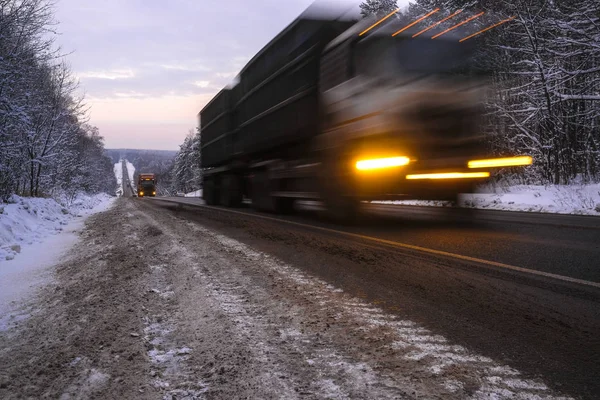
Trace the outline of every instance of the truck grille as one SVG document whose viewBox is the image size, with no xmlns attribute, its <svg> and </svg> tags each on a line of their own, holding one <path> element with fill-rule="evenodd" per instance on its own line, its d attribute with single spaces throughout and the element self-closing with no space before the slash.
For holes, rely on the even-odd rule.
<svg viewBox="0 0 600 400">
<path fill-rule="evenodd" d="M 422 106 L 416 113 L 422 135 L 422 143 L 419 148 L 420 157 L 424 159 L 453 157 L 472 154 L 480 149 L 483 141 L 479 131 L 479 122 L 480 110 L 475 108 L 460 107 L 451 103 Z"/>
</svg>

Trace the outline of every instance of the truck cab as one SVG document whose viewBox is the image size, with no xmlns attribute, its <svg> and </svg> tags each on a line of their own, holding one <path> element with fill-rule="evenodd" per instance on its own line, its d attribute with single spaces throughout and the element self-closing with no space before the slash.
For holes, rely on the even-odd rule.
<svg viewBox="0 0 600 400">
<path fill-rule="evenodd" d="M 137 186 L 138 197 L 152 197 L 156 196 L 156 179 L 155 174 L 151 173 L 140 173 L 138 177 L 138 181 Z"/>
<path fill-rule="evenodd" d="M 326 168 L 327 181 L 339 182 L 336 192 L 359 197 L 364 200 L 415 198 L 453 200 L 457 193 L 468 191 L 488 176 L 473 174 L 468 168 L 468 160 L 484 157 L 485 151 L 485 139 L 480 129 L 480 119 L 483 114 L 482 104 L 485 93 L 485 72 L 476 68 L 473 58 L 475 48 L 468 43 L 461 43 L 453 36 L 433 40 L 429 37 L 415 38 L 408 35 L 392 36 L 392 31 L 382 28 L 363 37 L 357 33 L 364 27 L 360 23 L 327 45 L 323 52 L 320 76 L 320 92 L 323 115 L 323 131 L 315 139 L 315 151 L 322 153 L 322 159 L 335 159 L 342 162 L 337 169 Z M 406 178 L 414 176 L 445 172 L 463 174 L 470 179 L 453 179 L 444 182 Z M 368 168 L 370 159 L 370 165 L 377 166 L 376 160 L 397 160 L 402 163 L 391 168 Z"/>
<path fill-rule="evenodd" d="M 419 36 L 399 28 L 397 21 L 362 34 L 372 21 L 328 21 L 299 17 L 261 50 L 241 71 L 235 85 L 218 93 L 200 112 L 202 142 L 203 196 L 208 205 L 239 206 L 245 196 L 257 210 L 284 213 L 292 212 L 295 200 L 319 200 L 336 220 L 356 215 L 362 201 L 401 199 L 455 200 L 460 193 L 471 192 L 475 186 L 487 179 L 495 168 L 531 164 L 530 156 L 490 159 L 481 125 L 486 88 L 486 73 L 477 67 L 473 42 L 462 42 L 453 34 Z"/>
</svg>

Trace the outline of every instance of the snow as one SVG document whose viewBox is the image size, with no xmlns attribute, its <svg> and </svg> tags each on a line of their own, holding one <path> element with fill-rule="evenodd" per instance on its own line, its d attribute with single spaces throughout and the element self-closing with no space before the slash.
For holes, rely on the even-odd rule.
<svg viewBox="0 0 600 400">
<path fill-rule="evenodd" d="M 80 194 L 69 202 L 65 199 L 60 199 L 61 204 L 54 199 L 38 198 L 28 198 L 12 195 L 9 199 L 7 204 L 0 204 L 0 268 L 3 262 L 13 259 L 27 246 L 42 241 L 49 236 L 61 232 L 68 223 L 76 217 L 82 217 L 102 210 L 111 205 L 113 197 L 105 194 L 91 196 Z"/>
<path fill-rule="evenodd" d="M 121 159 L 118 163 L 115 163 L 113 168 L 117 183 L 118 186 L 116 192 L 117 196 L 123 196 L 123 162 L 125 162 L 129 179 L 130 185 L 134 193 L 136 192 L 136 188 L 134 184 L 134 180 L 135 168 L 132 163 L 125 159 Z"/>
<path fill-rule="evenodd" d="M 185 197 L 202 197 L 203 193 L 203 190 L 201 189 L 196 191 L 188 193 L 185 194 Z"/>
<path fill-rule="evenodd" d="M 134 180 L 135 168 L 132 163 L 125 159 L 121 159 L 118 163 L 115 163 L 113 168 L 114 172 L 117 182 L 118 187 L 116 193 L 119 197 L 123 195 L 123 162 L 125 162 L 128 174 L 130 184 L 132 187 L 132 189 L 135 193 L 135 188 L 133 184 Z"/>
<path fill-rule="evenodd" d="M 252 260 L 260 264 L 269 276 L 274 276 L 282 287 L 288 287 L 313 299 L 320 299 L 319 304 L 344 321 L 353 321 L 357 331 L 367 337 L 380 337 L 382 330 L 394 339 L 390 344 L 381 343 L 382 349 L 388 346 L 386 353 L 394 353 L 396 349 L 406 349 L 400 354 L 404 367 L 430 371 L 432 377 L 438 377 L 441 384 L 449 390 L 456 391 L 468 384 L 471 378 L 481 384 L 472 398 L 479 399 L 497 398 L 548 399 L 558 399 L 542 381 L 522 378 L 520 372 L 487 357 L 474 353 L 442 336 L 434 333 L 412 321 L 400 319 L 378 307 L 350 295 L 320 279 L 307 274 L 272 256 L 254 249 L 234 239 L 214 232 L 203 227 L 191 225 L 197 231 L 215 240 L 230 253 L 238 252 L 247 260 Z M 336 354 L 333 350 L 313 352 L 302 344 L 312 339 L 300 331 L 291 329 L 280 330 L 288 343 L 294 343 L 296 352 L 302 356 L 309 365 L 318 364 L 320 371 L 326 371 L 328 366 L 336 369 L 338 378 L 345 377 L 348 382 L 376 387 L 382 384 L 377 381 L 376 373 L 365 363 L 351 363 L 344 354 Z M 255 331 L 261 322 L 248 317 L 245 312 L 246 302 L 244 297 L 235 294 L 233 288 L 220 284 L 214 295 L 224 307 L 225 312 L 246 323 L 246 329 Z M 336 398 L 351 397 L 331 380 L 323 378 L 314 382 L 320 392 Z M 451 371 L 461 371 L 456 377 Z"/>
<path fill-rule="evenodd" d="M 114 172 L 117 182 L 117 188 L 116 193 L 119 197 L 123 195 L 123 172 L 122 163 L 120 160 L 119 162 L 114 164 Z"/>
<path fill-rule="evenodd" d="M 104 194 L 91 196 L 80 194 L 65 207 L 53 199 L 37 198 L 26 198 L 14 195 L 10 197 L 7 204 L 0 203 L 0 270 L 0 331 L 5 324 L 3 317 L 12 303 L 21 299 L 36 287 L 50 279 L 47 269 L 56 263 L 77 240 L 77 231 L 82 230 L 85 219 L 92 214 L 106 210 L 113 204 L 114 197 Z"/>
<path fill-rule="evenodd" d="M 474 208 L 513 211 L 537 212 L 567 214 L 600 215 L 600 184 L 591 184 L 589 185 L 516 185 L 504 187 L 496 187 L 490 186 L 482 187 L 478 193 L 468 194 L 462 194 L 459 202 L 461 206 Z M 406 201 L 380 201 L 372 203 L 389 204 L 396 204 L 426 206 L 446 206 L 450 203 L 439 201 L 408 200 Z"/>
<path fill-rule="evenodd" d="M 132 184 L 134 182 L 134 178 L 135 168 L 132 163 L 126 160 L 125 159 L 126 165 L 127 170 L 128 172 L 129 180 Z"/>
</svg>

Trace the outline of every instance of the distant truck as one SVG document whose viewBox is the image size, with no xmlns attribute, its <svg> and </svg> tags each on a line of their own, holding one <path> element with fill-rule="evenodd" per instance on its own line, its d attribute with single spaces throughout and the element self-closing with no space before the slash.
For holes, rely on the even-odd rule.
<svg viewBox="0 0 600 400">
<path fill-rule="evenodd" d="M 138 197 L 143 197 L 147 196 L 152 197 L 156 196 L 156 178 L 155 174 L 151 173 L 140 173 L 138 177 L 137 187 L 137 191 Z"/>
<path fill-rule="evenodd" d="M 416 37 L 410 28 L 398 35 L 395 21 L 368 31 L 374 20 L 349 21 L 320 19 L 300 16 L 250 60 L 240 73 L 235 86 L 221 90 L 199 113 L 202 140 L 203 196 L 208 205 L 240 206 L 244 197 L 250 198 L 254 208 L 277 213 L 291 213 L 294 201 L 301 199 L 323 201 L 329 214 L 338 220 L 355 215 L 362 201 L 405 199 L 455 200 L 458 194 L 472 191 L 475 185 L 485 180 L 495 168 L 530 164 L 532 159 L 528 156 L 495 158 L 488 154 L 480 122 L 483 116 L 481 91 L 486 73 L 475 69 L 473 40 L 462 43 L 456 35 L 448 34 L 434 40 L 429 32 Z"/>
</svg>

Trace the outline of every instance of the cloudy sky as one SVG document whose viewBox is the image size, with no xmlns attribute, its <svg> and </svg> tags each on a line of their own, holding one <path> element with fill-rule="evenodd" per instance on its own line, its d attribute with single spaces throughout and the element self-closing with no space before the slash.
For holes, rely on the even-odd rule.
<svg viewBox="0 0 600 400">
<path fill-rule="evenodd" d="M 70 53 L 67 58 L 75 75 L 79 78 L 90 112 L 91 123 L 99 127 L 107 148 L 177 149 L 188 131 L 197 125 L 196 115 L 206 102 L 224 86 L 229 83 L 250 58 L 271 39 L 311 4 L 314 0 L 58 0 L 56 6 L 59 36 L 57 41 L 64 53 Z M 328 0 L 346 8 L 361 3 L 357 0 Z"/>
</svg>

